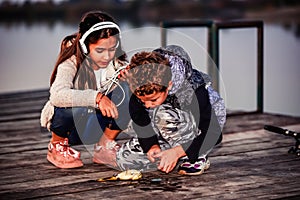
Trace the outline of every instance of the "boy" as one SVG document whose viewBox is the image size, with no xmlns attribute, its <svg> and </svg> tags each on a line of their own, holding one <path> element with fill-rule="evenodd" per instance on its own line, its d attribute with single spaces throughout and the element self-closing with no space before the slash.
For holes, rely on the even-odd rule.
<svg viewBox="0 0 300 200">
<path fill-rule="evenodd" d="M 129 70 L 126 75 L 130 88 L 133 94 L 130 100 L 129 108 L 132 120 L 132 126 L 136 136 L 121 146 L 117 153 L 117 166 L 123 170 L 130 169 L 137 169 L 145 171 L 157 169 L 167 173 L 171 172 L 175 167 L 179 160 L 184 162 L 179 166 L 179 174 L 188 175 L 197 175 L 203 173 L 204 170 L 209 168 L 210 164 L 207 155 L 217 143 L 221 142 L 221 127 L 213 109 L 210 103 L 210 99 L 204 78 L 209 79 L 204 74 L 192 69 L 190 59 L 184 50 L 180 47 L 172 45 L 164 49 L 158 49 L 154 51 L 137 53 L 133 56 L 129 65 Z"/>
</svg>

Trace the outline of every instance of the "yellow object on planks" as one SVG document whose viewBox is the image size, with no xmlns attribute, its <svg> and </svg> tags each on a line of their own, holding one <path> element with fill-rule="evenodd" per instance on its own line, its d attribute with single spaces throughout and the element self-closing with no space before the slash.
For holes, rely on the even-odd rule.
<svg viewBox="0 0 300 200">
<path fill-rule="evenodd" d="M 142 173 L 140 171 L 136 170 L 128 170 L 124 171 L 118 174 L 108 178 L 100 178 L 96 180 L 100 182 L 106 181 L 110 181 L 123 180 L 138 180 L 142 178 Z"/>
</svg>

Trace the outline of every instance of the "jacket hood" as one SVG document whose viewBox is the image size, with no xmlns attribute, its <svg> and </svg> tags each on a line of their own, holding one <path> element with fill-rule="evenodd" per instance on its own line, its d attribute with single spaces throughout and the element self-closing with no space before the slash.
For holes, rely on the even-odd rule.
<svg viewBox="0 0 300 200">
<path fill-rule="evenodd" d="M 211 80 L 209 76 L 203 73 L 198 71 L 192 67 L 191 60 L 190 56 L 188 54 L 182 47 L 175 45 L 167 45 L 169 46 L 159 48 L 154 50 L 154 51 L 159 53 L 165 56 L 169 61 L 171 66 L 172 76 L 172 82 L 173 84 L 171 89 L 168 94 L 174 94 L 180 90 L 184 88 L 186 88 L 187 84 L 191 86 L 194 90 L 195 89 L 201 85 L 206 83 L 211 82 Z"/>
</svg>

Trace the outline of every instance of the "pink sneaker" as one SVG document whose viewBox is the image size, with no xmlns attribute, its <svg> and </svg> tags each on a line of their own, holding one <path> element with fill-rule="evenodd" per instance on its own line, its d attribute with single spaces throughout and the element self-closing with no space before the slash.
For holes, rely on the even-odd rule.
<svg viewBox="0 0 300 200">
<path fill-rule="evenodd" d="M 98 144 L 95 144 L 94 149 L 94 151 L 93 162 L 99 164 L 105 164 L 115 167 L 117 166 L 116 161 L 116 154 L 117 150 L 121 147 L 114 141 L 111 141 L 106 143 L 106 147 L 104 147 Z"/>
<path fill-rule="evenodd" d="M 63 141 L 61 141 L 52 143 L 50 142 L 48 146 L 47 160 L 57 167 L 60 168 L 73 168 L 82 167 L 83 165 L 83 163 L 80 158 L 80 152 L 77 151 L 70 147 L 69 147 L 68 143 L 68 139 L 67 138 Z"/>
</svg>

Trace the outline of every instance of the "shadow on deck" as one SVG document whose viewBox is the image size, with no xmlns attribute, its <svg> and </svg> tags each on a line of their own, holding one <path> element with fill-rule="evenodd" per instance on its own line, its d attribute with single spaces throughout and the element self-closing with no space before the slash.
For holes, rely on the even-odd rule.
<svg viewBox="0 0 300 200">
<path fill-rule="evenodd" d="M 265 113 L 261 114 L 246 114 L 229 116 L 224 130 L 224 138 L 222 144 L 214 149 L 210 157 L 211 168 L 200 176 L 181 176 L 174 172 L 167 174 L 157 171 L 144 173 L 141 181 L 95 182 L 97 178 L 112 176 L 116 171 L 104 165 L 97 165 L 92 163 L 92 156 L 84 146 L 76 146 L 75 148 L 81 151 L 84 167 L 77 169 L 58 169 L 47 162 L 46 157 L 49 134 L 40 130 L 39 119 L 41 109 L 48 97 L 48 91 L 36 91 L 16 94 L 6 94 L 0 95 L 0 173 L 1 180 L 0 185 L 0 199 L 61 199 L 65 198 L 80 199 L 157 199 L 242 199 L 300 199 L 300 193 L 299 187 L 300 181 L 300 157 L 286 152 L 296 143 L 293 138 L 266 131 L 262 128 L 267 124 L 283 127 L 300 132 L 300 118 Z M 161 182 L 153 182 L 153 178 L 160 178 Z"/>
</svg>

